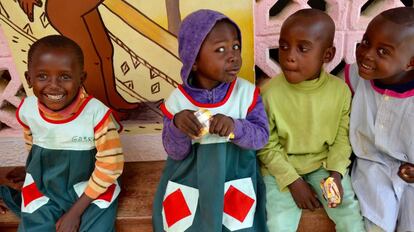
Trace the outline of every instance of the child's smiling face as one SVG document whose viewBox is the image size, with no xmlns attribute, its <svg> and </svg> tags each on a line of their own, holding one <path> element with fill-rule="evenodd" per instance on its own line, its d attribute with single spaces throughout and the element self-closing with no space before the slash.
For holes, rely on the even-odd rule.
<svg viewBox="0 0 414 232">
<path fill-rule="evenodd" d="M 83 70 L 81 65 L 74 52 L 69 48 L 50 48 L 46 46 L 39 46 L 33 54 L 29 63 L 28 71 L 25 74 L 28 85 L 33 88 L 34 95 L 36 96 L 41 103 L 51 110 L 56 111 L 62 110 L 73 102 L 77 95 L 86 77 L 86 73 Z"/>
<path fill-rule="evenodd" d="M 220 21 L 215 25 L 206 38 L 200 48 L 199 53 L 192 69 L 195 75 L 195 85 L 200 88 L 211 89 L 223 82 L 231 82 L 236 79 L 237 75 L 240 70 L 242 62 L 241 53 L 241 45 L 236 27 L 231 23 L 225 20 L 224 21 Z"/>
<path fill-rule="evenodd" d="M 361 42 L 356 50 L 356 58 L 359 70 L 359 75 L 366 80 L 377 79 L 385 84 L 396 84 L 404 81 L 404 74 L 410 67 L 410 60 L 412 59 L 410 38 L 408 39 L 410 31 L 405 27 L 392 22 L 379 15 L 370 22 L 363 37 Z"/>
</svg>

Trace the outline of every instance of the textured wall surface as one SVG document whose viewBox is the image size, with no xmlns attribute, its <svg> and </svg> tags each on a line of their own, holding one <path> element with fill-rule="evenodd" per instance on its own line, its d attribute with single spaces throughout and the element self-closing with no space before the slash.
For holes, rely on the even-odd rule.
<svg viewBox="0 0 414 232">
<path fill-rule="evenodd" d="M 278 64 L 272 56 L 272 50 L 277 49 L 280 29 L 283 22 L 289 15 L 298 10 L 312 7 L 323 10 L 329 14 L 335 22 L 336 26 L 335 42 L 336 50 L 336 55 L 333 61 L 328 64 L 326 70 L 332 70 L 342 62 L 351 63 L 355 61 L 354 57 L 356 45 L 361 39 L 364 31 L 367 25 L 372 18 L 384 10 L 395 7 L 407 5 L 412 7 L 412 1 L 388 0 L 315 0 L 311 1 L 305 0 L 257 0 L 255 6 L 255 64 L 270 77 L 277 75 L 280 71 Z"/>
<path fill-rule="evenodd" d="M 273 76 L 277 75 L 280 71 L 278 64 L 274 57 L 277 52 L 279 32 L 282 22 L 292 13 L 299 9 L 314 7 L 324 10 L 333 18 L 336 24 L 336 31 L 335 44 L 337 51 L 335 58 L 326 68 L 332 70 L 343 62 L 350 63 L 355 61 L 354 56 L 356 44 L 362 37 L 363 32 L 370 20 L 381 11 L 394 7 L 406 5 L 412 6 L 412 1 L 407 0 L 320 0 L 256 0 L 254 5 L 255 21 L 255 64 L 268 75 Z M 25 95 L 24 91 L 16 70 L 15 64 L 0 24 L 0 166 L 24 165 L 27 153 L 24 148 L 20 127 L 17 122 L 14 115 L 20 101 Z M 131 135 L 125 134 L 122 138 L 127 161 L 148 160 L 154 160 L 166 158 L 163 150 L 160 135 Z M 2 13 L 0 1 L 0 14 Z"/>
</svg>

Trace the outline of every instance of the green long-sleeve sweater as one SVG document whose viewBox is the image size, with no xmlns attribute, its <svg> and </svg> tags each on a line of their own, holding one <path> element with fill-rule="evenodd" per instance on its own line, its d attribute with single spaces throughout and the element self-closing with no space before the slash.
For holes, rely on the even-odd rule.
<svg viewBox="0 0 414 232">
<path fill-rule="evenodd" d="M 269 120 L 270 134 L 269 142 L 258 154 L 262 167 L 262 174 L 267 175 L 273 175 L 282 191 L 290 184 L 302 175 L 316 170 L 322 167 L 330 171 L 336 171 L 344 175 L 350 162 L 351 147 L 348 136 L 351 94 L 349 89 L 341 79 L 322 71 L 320 77 L 316 79 L 295 84 L 288 83 L 282 74 L 269 81 L 262 89 L 262 97 Z"/>
</svg>

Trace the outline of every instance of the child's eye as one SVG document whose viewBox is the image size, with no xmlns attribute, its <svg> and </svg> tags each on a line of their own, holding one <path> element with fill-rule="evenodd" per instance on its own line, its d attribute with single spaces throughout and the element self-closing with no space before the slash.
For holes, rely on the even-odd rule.
<svg viewBox="0 0 414 232">
<path fill-rule="evenodd" d="M 284 44 L 279 44 L 279 49 L 282 50 L 287 50 L 288 48 L 288 46 Z"/>
<path fill-rule="evenodd" d="M 300 52 L 304 52 L 304 53 L 309 51 L 309 48 L 302 46 L 299 47 Z"/>
<path fill-rule="evenodd" d="M 379 48 L 378 50 L 378 54 L 381 56 L 388 55 L 389 54 L 388 50 L 383 48 Z"/>
<path fill-rule="evenodd" d="M 239 44 L 235 44 L 234 46 L 233 44 L 233 49 L 236 50 L 240 50 L 240 45 Z"/>
<path fill-rule="evenodd" d="M 368 46 L 368 40 L 364 39 L 361 41 L 361 44 L 366 46 L 367 44 Z"/>
<path fill-rule="evenodd" d="M 72 76 L 67 75 L 64 75 L 60 76 L 60 79 L 65 81 L 73 79 L 70 77 Z"/>
<path fill-rule="evenodd" d="M 216 50 L 216 51 L 222 53 L 225 51 L 224 47 L 221 47 Z"/>
<path fill-rule="evenodd" d="M 35 77 L 40 81 L 48 80 L 47 79 L 47 75 L 43 74 L 40 74 Z"/>
</svg>

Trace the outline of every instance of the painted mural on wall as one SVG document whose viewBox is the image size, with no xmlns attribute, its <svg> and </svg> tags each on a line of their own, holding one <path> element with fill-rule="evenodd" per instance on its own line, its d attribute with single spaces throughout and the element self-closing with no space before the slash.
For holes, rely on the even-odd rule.
<svg viewBox="0 0 414 232">
<path fill-rule="evenodd" d="M 229 0 L 225 1 L 217 0 L 204 1 L 200 0 L 158 0 L 144 1 L 122 0 L 16 0 L 0 1 L 0 20 L 1 26 L 6 35 L 17 69 L 26 91 L 30 95 L 31 91 L 23 80 L 23 74 L 27 67 L 27 52 L 31 44 L 38 39 L 49 34 L 62 34 L 72 39 L 80 45 L 85 55 L 85 69 L 88 75 L 84 86 L 88 92 L 106 104 L 119 112 L 125 118 L 135 114 L 145 115 L 145 120 L 161 121 L 161 113 L 158 106 L 181 81 L 179 74 L 181 66 L 178 56 L 178 45 L 176 36 L 181 19 L 190 13 L 198 9 L 205 8 L 217 10 L 227 15 L 239 24 L 243 35 L 243 67 L 239 75 L 253 81 L 253 11 L 252 0 Z"/>
</svg>

